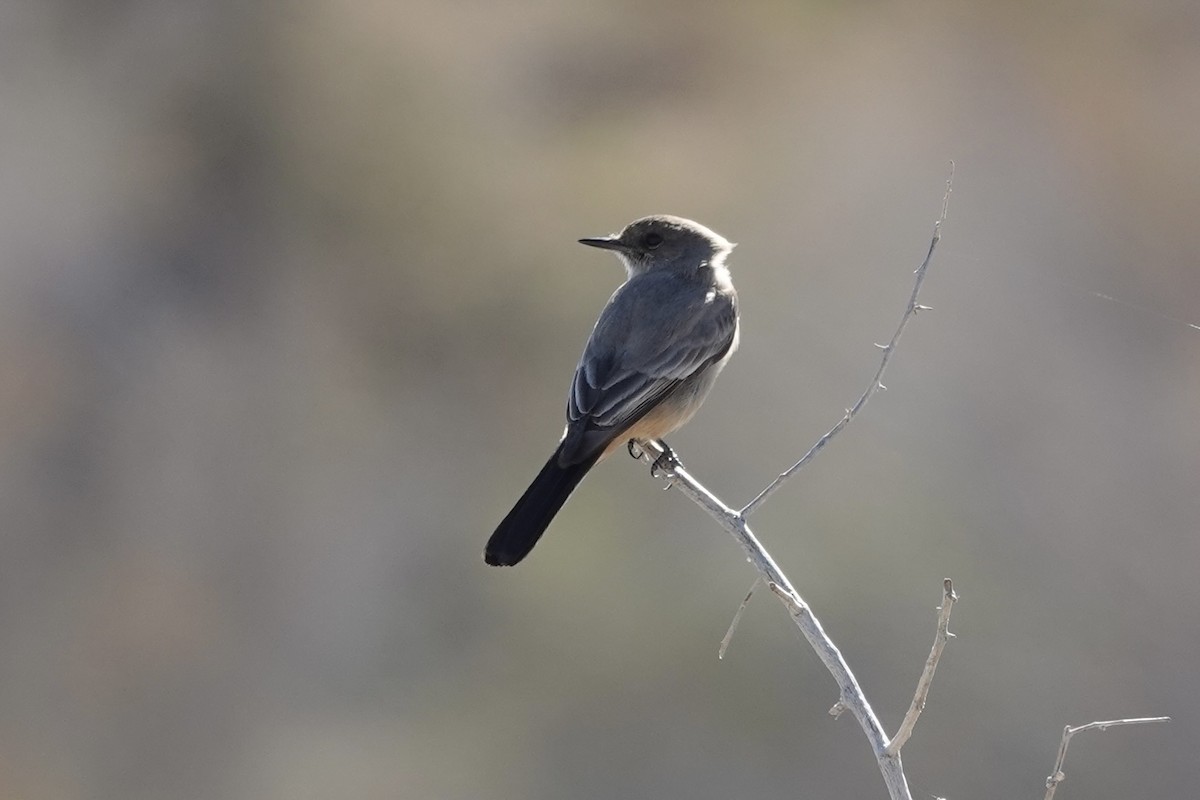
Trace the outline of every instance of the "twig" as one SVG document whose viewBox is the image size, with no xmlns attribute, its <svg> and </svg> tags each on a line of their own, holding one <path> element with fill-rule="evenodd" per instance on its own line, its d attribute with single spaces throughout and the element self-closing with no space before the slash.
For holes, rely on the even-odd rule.
<svg viewBox="0 0 1200 800">
<path fill-rule="evenodd" d="M 719 660 L 723 659 L 731 640 L 743 614 L 761 579 L 757 575 L 748 592 L 736 611 L 727 631 L 720 644 L 718 655 Z"/>
<path fill-rule="evenodd" d="M 810 462 L 839 433 L 846 427 L 876 393 L 883 388 L 882 378 L 908 321 L 921 310 L 931 310 L 930 307 L 919 304 L 918 299 L 927 271 L 936 247 L 940 240 L 941 227 L 947 218 L 949 196 L 951 191 L 954 174 L 954 162 L 951 161 L 941 213 L 934 226 L 934 232 L 925 258 L 915 272 L 915 279 L 908 305 L 890 341 L 885 345 L 877 345 L 883 352 L 880 363 L 869 385 L 839 421 L 815 443 L 801 459 L 783 472 L 739 511 L 742 517 L 748 517 L 755 511 L 785 482 Z"/>
<path fill-rule="evenodd" d="M 943 586 L 943 597 L 939 612 L 935 640 L 917 685 L 916 691 L 907 713 L 888 746 L 887 751 L 892 754 L 898 753 L 910 737 L 924 708 L 934 675 L 947 640 L 955 635 L 948 631 L 948 625 L 953 605 L 958 599 L 950 578 L 945 578 Z"/>
<path fill-rule="evenodd" d="M 1090 730 L 1105 730 L 1110 727 L 1129 725 L 1137 725 L 1168 721 L 1171 717 L 1165 716 L 1144 718 L 1130 718 L 1102 721 L 1096 721 L 1086 724 L 1073 727 L 1069 725 L 1065 727 L 1052 773 L 1046 780 L 1047 790 L 1043 800 L 1052 800 L 1058 785 L 1065 780 L 1065 774 L 1062 770 L 1070 739 L 1077 733 Z"/>
</svg>

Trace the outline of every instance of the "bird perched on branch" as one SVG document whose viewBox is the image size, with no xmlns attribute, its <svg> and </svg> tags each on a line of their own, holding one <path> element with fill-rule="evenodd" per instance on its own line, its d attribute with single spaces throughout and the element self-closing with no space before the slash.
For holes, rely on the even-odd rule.
<svg viewBox="0 0 1200 800">
<path fill-rule="evenodd" d="M 654 441 L 664 450 L 657 467 L 673 454 L 660 439 L 690 421 L 738 344 L 738 300 L 724 261 L 735 245 L 701 224 L 679 217 L 660 215 L 635 220 L 614 236 L 580 239 L 582 244 L 614 251 L 629 275 L 603 309 L 586 344 L 569 390 L 566 428 L 554 453 L 487 542 L 484 559 L 490 565 L 515 565 L 528 554 L 577 485 L 594 465 L 622 446 Z"/>
</svg>

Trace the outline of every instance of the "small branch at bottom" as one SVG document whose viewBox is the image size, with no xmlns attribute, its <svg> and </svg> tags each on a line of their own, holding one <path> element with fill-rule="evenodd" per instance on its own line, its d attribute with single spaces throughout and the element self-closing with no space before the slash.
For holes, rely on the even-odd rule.
<svg viewBox="0 0 1200 800">
<path fill-rule="evenodd" d="M 743 614 L 754 592 L 757 588 L 762 578 L 756 577 L 748 592 L 736 611 L 727 631 L 720 644 L 718 655 L 719 660 L 723 659 L 731 640 Z"/>
<path fill-rule="evenodd" d="M 1057 787 L 1066 777 L 1062 769 L 1065 759 L 1070 739 L 1077 733 L 1089 730 L 1105 730 L 1111 727 L 1127 725 L 1137 725 L 1168 721 L 1171 717 L 1163 716 L 1144 718 L 1130 718 L 1102 721 L 1097 721 L 1074 727 L 1069 725 L 1065 727 L 1052 773 L 1046 780 L 1047 790 L 1043 800 L 1052 800 Z"/>
</svg>

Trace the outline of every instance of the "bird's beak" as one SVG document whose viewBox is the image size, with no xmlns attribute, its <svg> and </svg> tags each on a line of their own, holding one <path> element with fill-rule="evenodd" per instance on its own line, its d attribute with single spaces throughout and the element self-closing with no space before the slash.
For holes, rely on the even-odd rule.
<svg viewBox="0 0 1200 800">
<path fill-rule="evenodd" d="M 609 237 L 593 238 L 584 238 L 577 240 L 582 244 L 603 249 L 614 250 L 620 250 L 624 249 L 624 244 L 617 236 L 610 236 Z"/>
</svg>

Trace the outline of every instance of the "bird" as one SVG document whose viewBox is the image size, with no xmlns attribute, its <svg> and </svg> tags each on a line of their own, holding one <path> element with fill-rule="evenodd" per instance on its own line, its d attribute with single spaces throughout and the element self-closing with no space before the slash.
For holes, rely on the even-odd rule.
<svg viewBox="0 0 1200 800">
<path fill-rule="evenodd" d="M 739 314 L 737 296 L 725 261 L 735 244 L 695 221 L 671 215 L 656 215 L 634 220 L 613 236 L 580 239 L 579 243 L 613 252 L 626 269 L 627 278 L 606 303 L 591 332 L 569 387 L 565 428 L 556 449 L 518 501 L 499 524 L 485 546 L 484 559 L 488 565 L 512 566 L 527 556 L 580 481 L 600 461 L 624 445 L 634 449 L 652 441 L 664 451 L 656 466 L 675 456 L 661 439 L 691 420 L 739 343 Z"/>
</svg>

